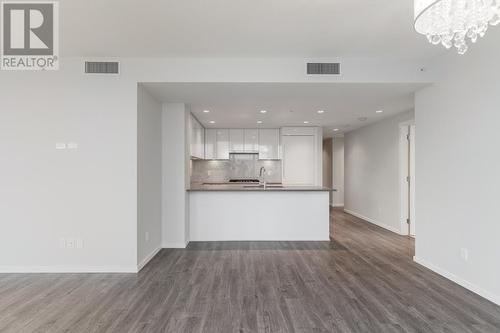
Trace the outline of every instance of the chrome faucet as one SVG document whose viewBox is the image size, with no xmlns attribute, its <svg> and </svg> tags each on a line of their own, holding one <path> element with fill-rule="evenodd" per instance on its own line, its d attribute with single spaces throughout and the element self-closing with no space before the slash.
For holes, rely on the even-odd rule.
<svg viewBox="0 0 500 333">
<path fill-rule="evenodd" d="M 262 166 L 260 169 L 259 173 L 259 177 L 262 177 L 262 182 L 265 189 L 266 187 L 266 182 L 265 177 L 266 171 L 265 167 Z"/>
</svg>

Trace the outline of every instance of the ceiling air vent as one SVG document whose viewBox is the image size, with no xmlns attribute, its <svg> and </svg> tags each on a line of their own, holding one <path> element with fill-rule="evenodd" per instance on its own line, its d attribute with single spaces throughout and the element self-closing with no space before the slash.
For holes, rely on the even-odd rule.
<svg viewBox="0 0 500 333">
<path fill-rule="evenodd" d="M 85 64 L 85 73 L 90 74 L 119 74 L 119 62 L 92 62 L 86 61 Z"/>
<path fill-rule="evenodd" d="M 307 74 L 310 75 L 339 75 L 340 73 L 340 63 L 307 63 Z"/>
</svg>

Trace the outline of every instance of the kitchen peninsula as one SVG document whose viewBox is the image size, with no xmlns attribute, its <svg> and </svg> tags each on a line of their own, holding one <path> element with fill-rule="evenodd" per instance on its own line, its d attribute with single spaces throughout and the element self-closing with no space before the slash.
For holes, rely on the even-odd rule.
<svg viewBox="0 0 500 333">
<path fill-rule="evenodd" d="M 189 214 L 190 226 L 190 241 L 325 241 L 329 240 L 329 189 L 317 186 L 279 186 L 270 185 L 265 188 L 261 186 L 241 185 L 224 185 L 202 185 L 194 186 L 189 190 L 190 202 Z"/>
<path fill-rule="evenodd" d="M 189 241 L 329 241 L 329 196 L 331 189 L 320 186 L 321 182 L 321 165 L 322 141 L 321 128 L 313 127 L 285 127 L 278 129 L 205 129 L 204 135 L 199 132 L 201 127 L 193 118 L 191 149 L 191 183 L 188 190 L 189 202 Z"/>
</svg>

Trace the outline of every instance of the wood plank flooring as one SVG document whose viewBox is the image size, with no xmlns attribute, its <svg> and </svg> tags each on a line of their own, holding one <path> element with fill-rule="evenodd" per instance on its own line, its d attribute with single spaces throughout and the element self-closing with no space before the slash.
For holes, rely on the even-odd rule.
<svg viewBox="0 0 500 333">
<path fill-rule="evenodd" d="M 426 269 L 412 262 L 414 244 L 412 240 L 386 231 L 338 210 L 332 210 L 332 242 L 247 242 L 191 243 L 187 249 L 164 249 L 138 274 L 0 274 L 0 332 L 270 332 L 500 332 L 500 307 L 493 304 Z"/>
</svg>

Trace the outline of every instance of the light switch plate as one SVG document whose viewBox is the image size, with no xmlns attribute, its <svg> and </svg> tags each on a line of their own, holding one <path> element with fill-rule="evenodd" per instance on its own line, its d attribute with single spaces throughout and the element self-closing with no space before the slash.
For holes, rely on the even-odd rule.
<svg viewBox="0 0 500 333">
<path fill-rule="evenodd" d="M 66 149 L 66 143 L 56 143 L 55 147 L 57 150 L 61 150 Z"/>
</svg>

